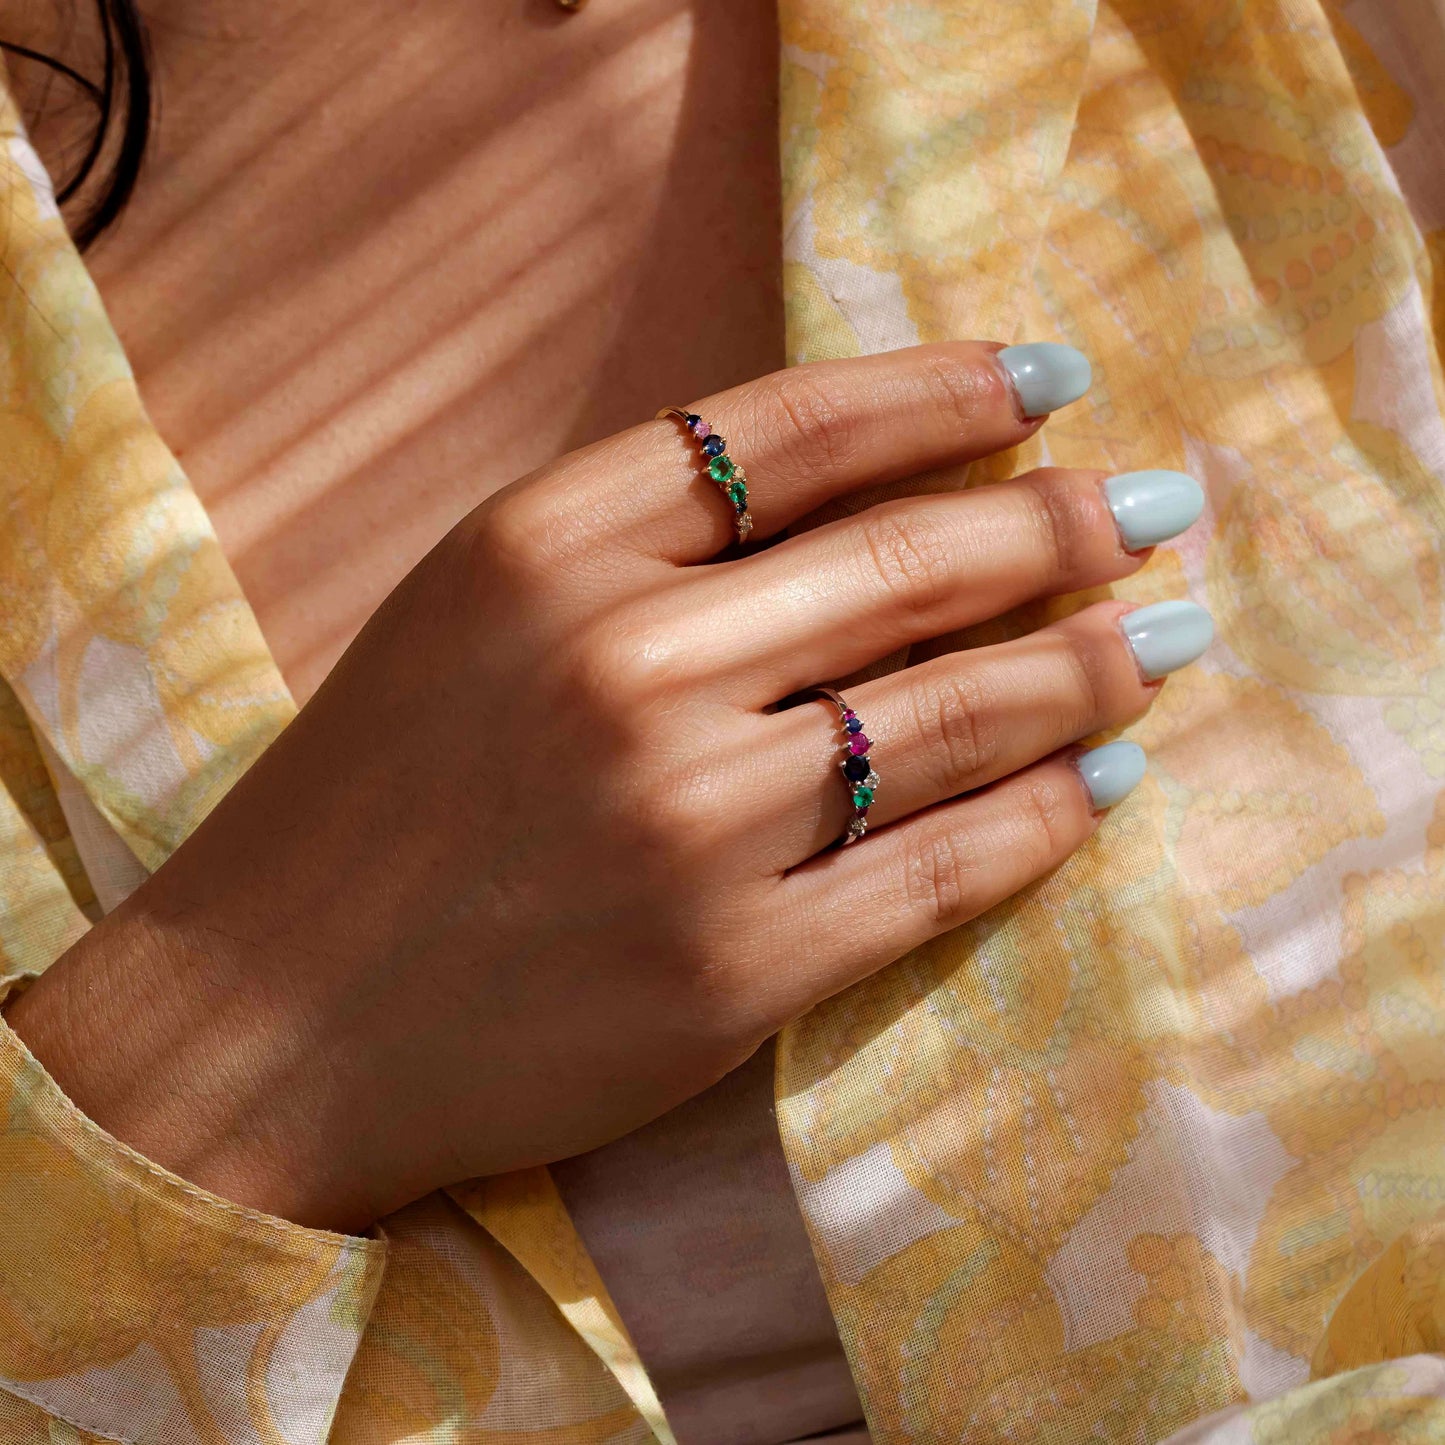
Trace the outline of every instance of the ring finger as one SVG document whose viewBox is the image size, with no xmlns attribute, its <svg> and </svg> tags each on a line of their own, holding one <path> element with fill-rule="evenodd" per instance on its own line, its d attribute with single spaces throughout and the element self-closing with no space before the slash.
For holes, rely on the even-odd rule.
<svg viewBox="0 0 1445 1445">
<path fill-rule="evenodd" d="M 1214 631 L 1207 612 L 1189 602 L 1170 602 L 1142 608 L 1108 600 L 1011 642 L 947 655 L 850 689 L 847 697 L 873 740 L 871 759 L 882 779 L 869 814 L 869 827 L 877 827 L 998 780 L 1092 734 L 1122 727 L 1145 712 L 1159 689 L 1159 678 L 1202 654 Z M 774 867 L 791 868 L 838 839 L 851 812 L 847 787 L 838 774 L 839 734 L 831 708 L 808 703 L 773 718 L 785 781 L 776 791 L 777 811 L 767 835 Z"/>
</svg>

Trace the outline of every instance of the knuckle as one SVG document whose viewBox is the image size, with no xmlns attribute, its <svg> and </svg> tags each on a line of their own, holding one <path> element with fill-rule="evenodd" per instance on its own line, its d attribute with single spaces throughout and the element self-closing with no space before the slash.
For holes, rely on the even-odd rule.
<svg viewBox="0 0 1445 1445">
<path fill-rule="evenodd" d="M 566 489 L 550 485 L 514 485 L 504 489 L 474 511 L 468 521 L 470 547 L 478 564 L 488 569 L 486 575 L 514 580 L 566 575 L 586 553 L 595 550 L 595 521 Z"/>
<path fill-rule="evenodd" d="M 946 419 L 956 424 L 965 435 L 991 414 L 1010 414 L 1012 406 L 1001 369 L 997 364 L 981 364 L 976 348 L 961 349 L 951 344 L 928 350 L 923 356 L 922 377 L 928 398 L 934 410 Z"/>
<path fill-rule="evenodd" d="M 719 859 L 726 856 L 736 833 L 736 810 L 728 808 L 728 780 L 719 769 L 699 766 L 696 756 L 677 746 L 677 739 L 653 716 L 630 715 L 608 738 L 605 776 L 599 781 L 616 846 L 629 858 L 632 871 L 672 897 L 695 893 L 701 898 L 714 888 Z"/>
<path fill-rule="evenodd" d="M 914 711 L 923 757 L 935 759 L 937 792 L 944 796 L 965 790 L 973 780 L 990 771 L 997 763 L 1000 743 L 996 709 L 981 678 L 971 671 L 935 679 L 915 693 Z"/>
<path fill-rule="evenodd" d="M 569 680 L 589 706 L 615 714 L 634 713 L 663 697 L 676 683 L 681 660 L 679 656 L 680 641 L 677 635 L 621 610 L 613 610 L 585 621 L 576 628 L 569 647 Z"/>
<path fill-rule="evenodd" d="M 1067 629 L 1062 632 L 1062 656 L 1067 675 L 1065 683 L 1065 732 L 1070 735 L 1094 730 L 1108 718 L 1105 682 L 1099 659 L 1092 644 L 1077 630 Z"/>
<path fill-rule="evenodd" d="M 727 770 L 701 755 L 695 716 L 679 693 L 677 664 L 670 635 L 645 620 L 624 615 L 592 620 L 582 625 L 562 656 L 559 703 L 574 715 L 574 733 L 601 767 L 597 786 L 607 795 L 610 814 L 642 858 L 668 858 L 681 869 L 674 879 L 692 875 L 685 862 L 712 859 L 735 830 L 737 811 Z"/>
<path fill-rule="evenodd" d="M 659 768 L 654 759 L 648 759 L 648 767 L 629 769 L 634 782 L 617 806 L 625 810 L 636 840 L 654 856 L 668 860 L 667 873 L 676 881 L 678 860 L 695 852 L 705 853 L 714 846 L 722 811 L 716 804 L 712 780 L 680 769 Z M 651 774 L 640 787 L 634 783 L 644 772 Z"/>
<path fill-rule="evenodd" d="M 545 541 L 554 526 L 549 508 L 525 491 L 499 494 L 471 515 L 467 529 L 468 550 L 474 566 L 482 578 L 517 581 L 536 578 L 546 570 L 547 547 Z"/>
<path fill-rule="evenodd" d="M 1069 821 L 1071 801 L 1062 785 L 1054 779 L 1041 776 L 1030 781 L 1019 800 L 1020 816 L 1020 834 L 1018 842 L 1022 864 L 1031 877 L 1044 873 L 1071 850 Z"/>
<path fill-rule="evenodd" d="M 1036 479 L 1024 482 L 1022 494 L 1043 577 L 1050 583 L 1074 575 L 1079 551 L 1078 530 L 1074 523 L 1067 495 L 1046 480 Z"/>
<path fill-rule="evenodd" d="M 971 904 L 976 892 L 975 878 L 978 870 L 978 863 L 964 835 L 958 831 L 940 831 L 925 835 L 920 841 L 908 874 L 908 891 L 911 902 L 925 913 L 933 924 L 945 928 L 962 923 L 972 916 Z"/>
<path fill-rule="evenodd" d="M 805 473 L 823 467 L 837 472 L 846 469 L 856 455 L 857 433 L 853 412 L 841 388 L 822 371 L 803 366 L 782 372 L 764 393 L 767 415 L 760 419 L 771 448 Z"/>
<path fill-rule="evenodd" d="M 956 580 L 953 554 L 946 534 L 936 523 L 925 520 L 921 510 L 904 505 L 875 507 L 857 520 L 863 551 L 874 579 L 884 593 L 907 611 L 926 617 L 936 611 L 952 592 Z"/>
</svg>

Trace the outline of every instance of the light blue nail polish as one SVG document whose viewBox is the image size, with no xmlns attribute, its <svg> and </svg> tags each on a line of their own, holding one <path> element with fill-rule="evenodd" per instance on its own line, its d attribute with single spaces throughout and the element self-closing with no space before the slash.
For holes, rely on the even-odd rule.
<svg viewBox="0 0 1445 1445">
<path fill-rule="evenodd" d="M 1136 551 L 1154 545 L 1180 534 L 1196 521 L 1202 513 L 1205 499 L 1203 490 L 1197 481 L 1184 473 L 1161 469 L 1148 469 L 1119 474 L 1104 482 L 1104 493 L 1127 551 Z"/>
<path fill-rule="evenodd" d="M 1146 770 L 1146 756 L 1142 748 L 1129 740 L 1117 740 L 1088 751 L 1078 757 L 1076 763 L 1090 794 L 1095 810 L 1103 810 L 1121 801 L 1142 779 Z"/>
<path fill-rule="evenodd" d="M 1205 609 L 1189 601 L 1170 600 L 1137 609 L 1122 618 L 1121 627 L 1145 677 L 1151 680 L 1159 678 L 1199 658 L 1209 646 L 1214 636 L 1213 620 Z"/>
<path fill-rule="evenodd" d="M 1088 390 L 1092 379 L 1090 362 L 1079 350 L 1065 344 L 1042 342 L 1010 346 L 997 353 L 998 359 L 1010 376 L 1018 393 L 1025 416 L 1032 418 L 1047 414 L 1076 400 Z"/>
</svg>

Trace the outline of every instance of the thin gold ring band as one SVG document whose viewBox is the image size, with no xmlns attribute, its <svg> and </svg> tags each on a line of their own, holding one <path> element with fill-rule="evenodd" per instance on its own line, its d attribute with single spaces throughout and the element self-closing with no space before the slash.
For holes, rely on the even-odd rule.
<svg viewBox="0 0 1445 1445">
<path fill-rule="evenodd" d="M 868 813 L 874 802 L 881 779 L 874 769 L 870 756 L 872 743 L 865 733 L 863 723 L 841 694 L 829 687 L 819 686 L 807 690 L 811 694 L 832 703 L 838 712 L 843 731 L 842 752 L 838 765 L 844 776 L 853 810 L 840 843 L 845 846 L 862 838 L 868 828 Z"/>
<path fill-rule="evenodd" d="M 694 440 L 698 443 L 706 473 L 720 488 L 733 510 L 737 538 L 740 543 L 746 540 L 754 527 L 748 502 L 747 476 L 743 468 L 727 455 L 725 439 L 699 416 L 680 407 L 668 406 L 658 411 L 656 419 L 675 418 L 683 423 Z"/>
</svg>

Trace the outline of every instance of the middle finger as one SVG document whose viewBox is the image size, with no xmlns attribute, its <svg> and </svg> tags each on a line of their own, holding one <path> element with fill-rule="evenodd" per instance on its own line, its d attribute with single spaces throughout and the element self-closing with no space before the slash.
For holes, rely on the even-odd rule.
<svg viewBox="0 0 1445 1445">
<path fill-rule="evenodd" d="M 787 541 L 767 552 L 691 574 L 692 606 L 735 621 L 716 643 L 715 663 L 734 699 L 758 707 L 825 679 L 840 678 L 905 644 L 933 638 L 993 617 L 1033 599 L 1087 589 L 1123 578 L 1140 567 L 1150 543 L 1184 529 L 1203 509 L 1200 486 L 1182 473 L 1134 472 L 1106 481 L 1100 472 L 1042 469 L 987 488 L 894 501 Z M 1138 517 L 1131 503 L 1140 496 L 1152 498 L 1148 517 Z"/>
</svg>

